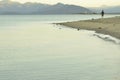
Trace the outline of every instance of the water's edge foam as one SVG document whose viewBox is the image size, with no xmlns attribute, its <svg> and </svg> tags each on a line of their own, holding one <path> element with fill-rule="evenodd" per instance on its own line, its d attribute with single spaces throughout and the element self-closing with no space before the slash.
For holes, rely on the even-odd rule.
<svg viewBox="0 0 120 80">
<path fill-rule="evenodd" d="M 97 37 L 106 41 L 108 41 L 112 42 L 116 44 L 120 44 L 120 40 L 116 38 L 109 35 L 98 33 L 95 32 L 93 35 L 93 36 L 97 36 Z"/>
</svg>

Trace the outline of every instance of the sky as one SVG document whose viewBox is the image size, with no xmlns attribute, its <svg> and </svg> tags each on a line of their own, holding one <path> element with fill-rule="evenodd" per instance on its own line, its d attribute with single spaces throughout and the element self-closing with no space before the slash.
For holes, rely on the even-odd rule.
<svg viewBox="0 0 120 80">
<path fill-rule="evenodd" d="M 22 3 L 29 2 L 37 2 L 49 4 L 55 4 L 59 2 L 67 4 L 73 4 L 86 7 L 94 7 L 107 6 L 116 6 L 120 5 L 120 0 L 10 0 L 13 1 L 17 1 Z"/>
</svg>

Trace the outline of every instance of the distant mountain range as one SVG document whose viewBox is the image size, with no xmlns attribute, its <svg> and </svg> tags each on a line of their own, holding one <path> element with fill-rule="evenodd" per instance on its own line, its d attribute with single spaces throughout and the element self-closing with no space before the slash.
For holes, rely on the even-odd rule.
<svg viewBox="0 0 120 80">
<path fill-rule="evenodd" d="M 87 14 L 96 13 L 100 13 L 103 8 L 105 11 L 105 13 L 120 13 L 120 6 L 108 7 L 91 8 L 87 8 L 80 6 L 66 4 L 60 3 L 58 3 L 54 5 L 44 4 L 38 3 L 34 3 L 28 2 L 23 4 L 21 3 L 8 0 L 4 0 L 0 1 L 0 14 L 12 14 L 10 15 L 19 14 Z"/>
<path fill-rule="evenodd" d="M 38 3 L 32 3 L 28 2 L 23 4 L 21 3 L 15 2 L 8 0 L 3 0 L 5 1 L 0 1 L 0 14 L 72 14 L 87 13 L 92 13 L 92 11 L 84 7 L 73 5 L 64 4 L 60 3 L 53 5 L 44 4 Z"/>
</svg>

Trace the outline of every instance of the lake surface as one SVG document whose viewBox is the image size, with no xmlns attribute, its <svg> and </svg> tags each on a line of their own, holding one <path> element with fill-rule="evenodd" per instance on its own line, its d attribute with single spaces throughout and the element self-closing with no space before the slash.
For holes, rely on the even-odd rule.
<svg viewBox="0 0 120 80">
<path fill-rule="evenodd" d="M 51 23 L 62 22 L 80 20 L 90 19 L 94 18 L 98 18 L 101 16 L 97 15 L 13 15 L 6 15 L 2 16 L 1 14 L 0 19 L 0 80 L 120 80 L 120 47 L 119 40 L 109 36 L 110 40 L 105 40 L 98 37 L 97 38 L 98 35 L 102 37 L 107 36 L 105 35 L 100 35 L 96 33 L 93 31 L 82 30 L 78 31 L 75 29 L 68 28 L 63 26 L 59 26 Z M 111 17 L 117 15 L 106 15 L 106 17 Z"/>
</svg>

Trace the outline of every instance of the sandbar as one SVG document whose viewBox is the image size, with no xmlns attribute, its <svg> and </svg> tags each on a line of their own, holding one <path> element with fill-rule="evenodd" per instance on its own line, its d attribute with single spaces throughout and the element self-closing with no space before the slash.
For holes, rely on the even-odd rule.
<svg viewBox="0 0 120 80">
<path fill-rule="evenodd" d="M 120 39 L 120 16 L 115 16 L 117 17 L 108 18 L 104 18 L 96 19 L 86 20 L 76 21 L 70 22 L 58 23 L 56 24 L 63 25 L 69 27 L 78 29 L 78 30 L 82 29 L 89 30 L 93 30 L 97 32 L 98 33 L 100 33 L 110 35 L 119 39 Z"/>
</svg>

